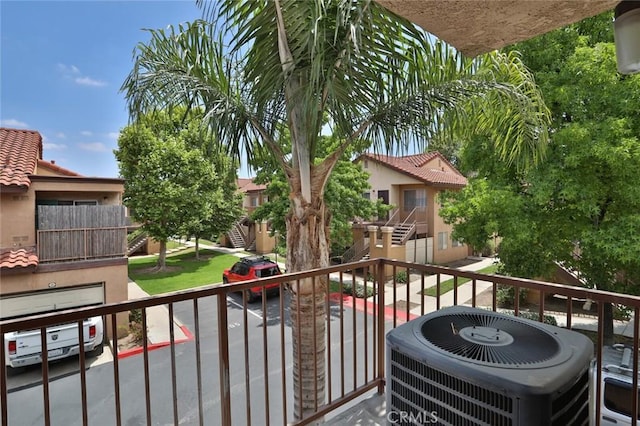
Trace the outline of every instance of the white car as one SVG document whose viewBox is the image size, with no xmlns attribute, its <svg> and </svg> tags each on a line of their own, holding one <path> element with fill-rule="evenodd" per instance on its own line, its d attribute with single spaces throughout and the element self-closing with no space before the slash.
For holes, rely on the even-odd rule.
<svg viewBox="0 0 640 426">
<path fill-rule="evenodd" d="M 5 333 L 5 365 L 14 368 L 18 368 L 42 362 L 41 329 L 25 331 Z M 46 329 L 47 337 L 47 354 L 48 362 L 80 354 L 78 324 L 76 322 L 51 326 Z M 84 321 L 83 328 L 85 353 L 90 356 L 99 356 L 103 351 L 104 330 L 102 317 L 92 317 Z"/>
<path fill-rule="evenodd" d="M 602 353 L 601 396 L 600 401 L 596 401 L 597 364 L 595 358 L 592 362 L 590 372 L 590 399 L 591 425 L 595 425 L 595 403 L 600 404 L 600 426 L 619 426 L 640 425 L 640 422 L 633 422 L 631 418 L 631 402 L 634 394 L 638 398 L 638 390 L 633 391 L 632 387 L 633 373 L 633 353 L 632 349 L 621 344 L 603 347 Z"/>
</svg>

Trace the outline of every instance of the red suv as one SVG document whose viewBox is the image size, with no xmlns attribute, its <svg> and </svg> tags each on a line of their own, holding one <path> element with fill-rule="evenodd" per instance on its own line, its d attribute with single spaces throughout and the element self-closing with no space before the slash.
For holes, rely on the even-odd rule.
<svg viewBox="0 0 640 426">
<path fill-rule="evenodd" d="M 223 283 L 230 283 L 274 276 L 283 274 L 277 264 L 266 257 L 256 256 L 249 256 L 242 259 L 234 264 L 231 268 L 224 270 L 223 275 Z M 248 290 L 247 298 L 249 302 L 254 302 L 261 296 L 263 289 L 268 292 L 271 290 L 276 292 L 279 287 L 278 282 L 264 286 L 259 286 L 253 287 Z"/>
</svg>

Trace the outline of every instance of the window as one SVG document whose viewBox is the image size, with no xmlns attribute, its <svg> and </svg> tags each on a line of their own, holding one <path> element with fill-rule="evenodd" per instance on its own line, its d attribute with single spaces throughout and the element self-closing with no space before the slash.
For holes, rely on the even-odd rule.
<svg viewBox="0 0 640 426">
<path fill-rule="evenodd" d="M 256 207 L 259 206 L 259 200 L 257 196 L 252 196 L 250 202 L 252 207 Z"/>
<path fill-rule="evenodd" d="M 370 192 L 365 192 L 362 194 L 364 199 L 368 200 L 372 199 L 370 197 Z"/>
<path fill-rule="evenodd" d="M 606 408 L 610 410 L 627 416 L 631 416 L 631 408 L 633 395 L 632 384 L 620 380 L 609 378 L 605 378 L 604 395 L 604 403 Z"/>
<path fill-rule="evenodd" d="M 458 240 L 452 240 L 452 247 L 460 247 L 464 245 L 464 243 Z"/>
<path fill-rule="evenodd" d="M 403 208 L 405 212 L 411 212 L 415 208 L 418 210 L 424 211 L 426 204 L 426 198 L 424 189 L 413 189 L 409 190 L 403 190 Z"/>
<path fill-rule="evenodd" d="M 438 235 L 438 250 L 446 250 L 448 247 L 448 232 L 439 232 Z"/>
</svg>

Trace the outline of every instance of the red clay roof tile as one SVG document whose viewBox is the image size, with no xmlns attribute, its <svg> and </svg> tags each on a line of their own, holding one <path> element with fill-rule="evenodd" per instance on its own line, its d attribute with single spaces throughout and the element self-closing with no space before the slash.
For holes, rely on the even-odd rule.
<svg viewBox="0 0 640 426">
<path fill-rule="evenodd" d="M 42 138 L 38 131 L 4 128 L 0 128 L 0 186 L 17 187 L 28 188 L 30 184 L 29 175 L 34 173 L 38 159 L 42 158 Z"/>
<path fill-rule="evenodd" d="M 0 269 L 10 269 L 34 267 L 38 266 L 38 258 L 34 248 L 21 249 L 13 250 L 7 250 L 0 253 Z"/>
<path fill-rule="evenodd" d="M 255 184 L 251 178 L 237 178 L 237 185 L 240 191 L 244 193 L 254 191 L 265 190 L 267 186 L 263 184 Z"/>
<path fill-rule="evenodd" d="M 367 153 L 363 154 L 359 159 L 367 159 L 375 161 L 404 174 L 412 177 L 428 184 L 445 186 L 450 187 L 461 187 L 466 186 L 467 180 L 443 155 L 436 151 L 432 152 L 398 157 Z M 437 168 L 427 167 L 427 163 L 436 158 L 444 162 L 450 167 L 444 168 Z"/>
</svg>

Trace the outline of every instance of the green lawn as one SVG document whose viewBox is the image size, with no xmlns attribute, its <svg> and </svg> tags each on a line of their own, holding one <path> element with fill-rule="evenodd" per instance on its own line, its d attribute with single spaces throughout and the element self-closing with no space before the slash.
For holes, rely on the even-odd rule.
<svg viewBox="0 0 640 426">
<path fill-rule="evenodd" d="M 452 290 L 454 286 L 454 279 L 452 278 L 441 282 L 440 289 L 440 296 Z M 498 264 L 494 264 L 477 271 L 478 273 L 493 274 L 498 270 Z M 436 285 L 425 289 L 423 294 L 429 296 L 436 297 L 437 293 L 437 289 Z M 462 277 L 458 277 L 458 286 L 459 286 L 471 280 L 470 279 Z"/>
<path fill-rule="evenodd" d="M 195 249 L 191 248 L 172 255 L 168 255 L 166 260 L 168 271 L 160 273 L 150 271 L 155 265 L 157 261 L 157 256 L 129 260 L 129 277 L 137 283 L 145 292 L 152 295 L 201 286 L 221 282 L 223 270 L 229 267 L 238 260 L 238 257 L 210 250 L 200 250 L 200 260 L 195 260 Z"/>
</svg>

